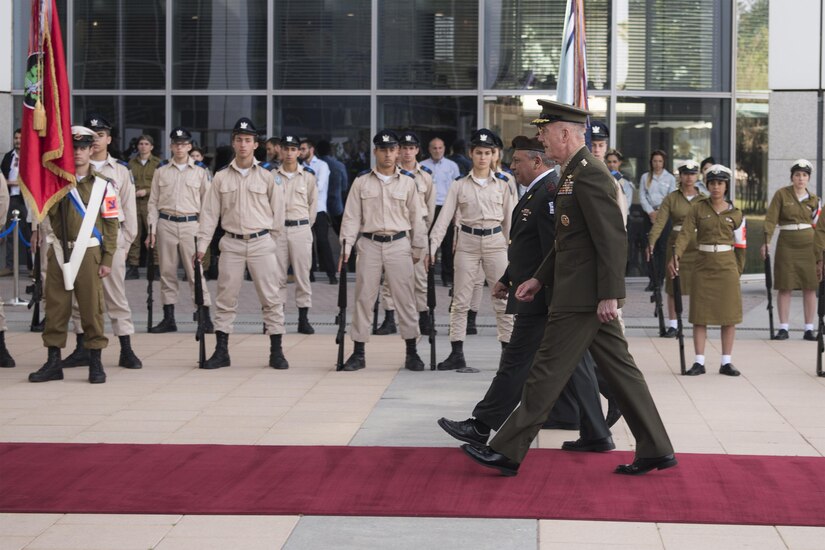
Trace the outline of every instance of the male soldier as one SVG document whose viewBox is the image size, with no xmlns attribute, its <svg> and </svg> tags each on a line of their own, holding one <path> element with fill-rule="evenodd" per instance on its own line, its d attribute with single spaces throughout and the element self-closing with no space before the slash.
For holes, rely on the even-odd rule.
<svg viewBox="0 0 825 550">
<path fill-rule="evenodd" d="M 259 163 L 255 158 L 257 129 L 249 118 L 241 117 L 232 129 L 232 147 L 236 156 L 229 165 L 215 174 L 210 190 L 204 198 L 198 234 L 197 260 L 202 259 L 219 221 L 225 233 L 221 240 L 215 322 L 216 346 L 214 353 L 204 364 L 205 369 L 228 367 L 231 363 L 228 351 L 228 340 L 236 314 L 238 299 L 246 266 L 252 276 L 262 308 L 265 330 L 270 337 L 269 366 L 276 369 L 287 369 L 289 365 L 282 351 L 282 336 L 285 331 L 280 287 L 286 284 L 286 273 L 281 271 L 276 254 L 277 246 L 276 241 L 285 226 L 285 206 L 283 185 L 277 183 L 268 165 Z"/>
<path fill-rule="evenodd" d="M 275 168 L 276 168 L 280 165 L 282 157 L 282 146 L 280 138 L 276 137 L 270 137 L 265 143 L 267 162 Z"/>
<path fill-rule="evenodd" d="M 149 333 L 177 332 L 174 310 L 178 297 L 178 284 L 177 269 L 179 261 L 183 264 L 193 303 L 195 287 L 194 265 L 191 259 L 195 253 L 194 239 L 198 230 L 198 221 L 204 197 L 208 192 L 211 184 L 208 170 L 189 156 L 192 136 L 187 129 L 179 127 L 172 130 L 170 148 L 172 155 L 171 161 L 164 161 L 155 172 L 151 184 L 151 193 L 148 204 L 148 222 L 153 230 L 147 238 L 147 247 L 154 252 L 156 245 L 159 258 L 161 294 L 163 309 L 163 319 L 154 327 L 150 328 Z M 204 331 L 210 334 L 214 331 L 209 311 L 211 300 L 204 278 L 203 283 L 203 297 Z"/>
<path fill-rule="evenodd" d="M 474 167 L 469 174 L 454 181 L 450 189 L 430 235 L 431 248 L 438 247 L 447 232 L 452 231 L 454 219 L 458 218 L 460 229 L 455 258 L 455 280 L 450 318 L 451 354 L 436 367 L 440 370 L 467 369 L 463 351 L 463 341 L 466 335 L 467 314 L 471 301 L 479 270 L 483 271 L 490 287 L 494 286 L 506 269 L 507 263 L 507 246 L 511 213 L 516 201 L 508 179 L 492 169 L 493 152 L 496 138 L 491 130 L 481 128 L 472 135 L 470 152 Z M 498 338 L 504 348 L 510 339 L 512 328 L 512 315 L 506 314 L 506 300 L 493 298 L 493 306 L 496 312 Z"/>
<path fill-rule="evenodd" d="M 428 149 L 430 157 L 422 161 L 421 165 L 426 167 L 431 171 L 434 184 L 436 188 L 436 197 L 434 219 L 438 218 L 449 189 L 455 180 L 462 176 L 458 165 L 453 161 L 445 157 L 446 150 L 444 141 L 440 137 L 435 137 L 429 142 Z M 441 246 L 441 278 L 443 286 L 450 286 L 453 282 L 453 234 L 452 226 L 445 236 Z"/>
<path fill-rule="evenodd" d="M 85 344 L 89 368 L 89 383 L 105 383 L 106 377 L 101 361 L 101 350 L 109 344 L 103 329 L 103 290 L 101 281 L 111 274 L 118 238 L 118 198 L 112 181 L 90 168 L 91 147 L 97 134 L 87 127 L 72 126 L 77 186 L 69 195 L 49 209 L 49 216 L 51 229 L 46 241 L 52 246 L 48 249 L 48 275 L 45 282 L 46 323 L 42 338 L 48 350 L 48 361 L 37 371 L 29 375 L 29 382 L 43 382 L 63 379 L 61 350 L 66 344 L 68 322 L 73 310 L 72 297 L 74 293 L 78 307 L 85 337 Z M 75 243 L 94 188 L 98 185 L 105 185 L 105 195 L 99 208 L 100 212 L 88 213 L 96 216 L 95 225 L 75 280 L 73 292 L 65 290 L 62 266 L 70 260 L 65 255 Z M 69 246 L 64 248 L 64 239 Z"/>
<path fill-rule="evenodd" d="M 139 279 L 139 269 L 141 245 L 149 233 L 147 220 L 148 216 L 148 206 L 152 182 L 154 173 L 160 164 L 160 159 L 152 154 L 154 146 L 154 139 L 148 135 L 141 135 L 137 143 L 138 155 L 129 161 L 128 166 L 134 176 L 136 205 L 138 225 L 138 231 L 129 251 L 127 262 L 129 266 L 124 277 L 128 280 Z"/>
<path fill-rule="evenodd" d="M 365 368 L 365 344 L 369 339 L 372 307 L 379 291 L 382 270 L 384 271 L 397 308 L 401 335 L 406 343 L 405 369 L 423 371 L 424 365 L 416 351 L 417 327 L 415 319 L 414 281 L 412 275 L 413 265 L 426 256 L 426 236 L 413 174 L 396 166 L 399 151 L 397 134 L 389 130 L 383 130 L 373 138 L 376 169 L 362 172 L 354 181 L 346 204 L 341 229 L 342 254 L 339 263 L 348 261 L 353 245 L 357 246 L 356 304 L 352 322 L 351 336 L 354 343 L 354 351 L 342 367 L 346 372 Z"/>
<path fill-rule="evenodd" d="M 112 250 L 113 256 L 110 275 L 103 279 L 103 290 L 107 312 L 111 322 L 114 334 L 119 338 L 121 349 L 118 366 L 133 369 L 142 369 L 142 363 L 131 348 L 130 335 L 135 332 L 125 288 L 125 271 L 126 257 L 132 242 L 137 237 L 137 216 L 133 178 L 126 163 L 118 160 L 109 154 L 108 147 L 112 140 L 111 131 L 112 127 L 102 116 L 93 115 L 84 124 L 97 134 L 92 148 L 91 165 L 95 171 L 110 179 L 118 195 L 119 210 L 118 217 L 120 224 L 116 249 Z M 74 306 L 72 314 L 72 320 L 77 336 L 77 347 L 64 361 L 63 368 L 89 365 L 89 354 L 84 345 L 84 334 L 82 330 L 79 310 Z"/>
<path fill-rule="evenodd" d="M 14 360 L 8 351 L 5 342 L 5 334 L 7 327 L 5 315 L 2 300 L 0 300 L 0 368 L 12 368 L 16 365 Z M 0 220 L 6 219 L 7 212 L 9 207 L 10 197 L 7 182 L 2 173 L 0 173 Z"/>
<path fill-rule="evenodd" d="M 282 162 L 279 168 L 273 172 L 276 183 L 283 188 L 285 195 L 285 230 L 276 241 L 278 246 L 277 255 L 281 273 L 286 273 L 291 264 L 296 282 L 296 303 L 299 311 L 298 332 L 304 334 L 314 334 L 314 329 L 308 321 L 308 310 L 312 305 L 312 292 L 309 276 L 311 267 L 313 237 L 311 228 L 315 221 L 318 196 L 314 171 L 298 162 L 300 142 L 295 135 L 285 135 L 280 141 Z M 284 306 L 287 300 L 287 284 L 281 284 L 281 305 Z"/>
<path fill-rule="evenodd" d="M 677 465 L 670 441 L 643 377 L 630 354 L 618 320 L 618 303 L 625 295 L 624 267 L 626 240 L 620 211 L 616 206 L 616 185 L 604 163 L 595 159 L 585 146 L 584 125 L 589 112 L 561 103 L 539 100 L 544 110 L 538 120 L 541 140 L 549 157 L 562 163 L 561 182 L 555 201 L 556 229 L 555 246 L 536 273 L 516 290 L 516 299 L 530 302 L 543 286 L 553 285 L 553 299 L 542 342 L 533 363 L 519 404 L 487 446 L 477 448 L 467 444 L 462 447 L 469 456 L 482 465 L 497 469 L 504 475 L 516 475 L 530 445 L 583 354 L 588 348 L 608 381 L 636 441 L 636 458 L 632 463 L 618 466 L 615 473 L 634 475 Z"/>
<path fill-rule="evenodd" d="M 305 138 L 301 140 L 300 159 L 303 164 L 310 167 L 315 172 L 318 197 L 317 204 L 316 220 L 312 227 L 317 250 L 317 259 L 319 268 L 327 273 L 329 284 L 338 284 L 328 233 L 331 221 L 327 211 L 327 203 L 329 187 L 330 171 L 329 165 L 316 156 L 314 142 Z"/>
</svg>

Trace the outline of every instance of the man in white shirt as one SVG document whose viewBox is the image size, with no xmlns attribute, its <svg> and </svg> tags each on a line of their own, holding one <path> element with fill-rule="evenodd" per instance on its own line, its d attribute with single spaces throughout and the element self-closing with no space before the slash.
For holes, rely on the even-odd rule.
<svg viewBox="0 0 825 550">
<path fill-rule="evenodd" d="M 301 140 L 299 149 L 300 159 L 304 165 L 309 167 L 315 172 L 317 192 L 317 215 L 312 228 L 316 245 L 317 266 L 328 275 L 329 284 L 338 284 L 336 273 L 336 266 L 333 260 L 331 247 L 329 240 L 330 219 L 327 210 L 327 200 L 329 185 L 330 169 L 328 164 L 316 156 L 314 144 L 312 140 L 305 138 Z M 315 261 L 313 261 L 313 271 L 315 271 Z"/>
<path fill-rule="evenodd" d="M 10 199 L 6 229 L 10 225 L 12 217 L 12 211 L 19 210 L 20 225 L 24 237 L 29 242 L 31 238 L 30 224 L 26 222 L 28 210 L 18 182 L 20 158 L 20 151 L 22 132 L 20 128 L 14 131 L 13 138 L 13 149 L 6 153 L 0 165 L 0 169 L 8 184 Z M 13 260 L 13 236 L 9 235 L 6 242 L 5 268 L 0 271 L 0 276 L 12 276 Z M 18 256 L 21 270 L 27 266 L 31 270 L 31 262 L 26 248 L 20 243 Z"/>
<path fill-rule="evenodd" d="M 437 219 L 443 205 L 449 189 L 455 179 L 461 176 L 460 169 L 455 162 L 445 157 L 446 147 L 442 138 L 436 137 L 429 142 L 428 149 L 430 158 L 424 160 L 420 163 L 432 171 L 433 182 L 436 188 L 436 202 L 434 218 Z M 454 232 L 450 230 L 446 234 L 440 248 L 441 252 L 441 278 L 444 286 L 452 285 L 453 275 L 453 258 L 452 253 Z"/>
</svg>

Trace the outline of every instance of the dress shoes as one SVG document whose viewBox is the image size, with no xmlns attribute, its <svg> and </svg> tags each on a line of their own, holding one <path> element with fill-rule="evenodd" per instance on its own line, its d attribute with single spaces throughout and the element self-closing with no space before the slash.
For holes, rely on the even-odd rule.
<svg viewBox="0 0 825 550">
<path fill-rule="evenodd" d="M 513 461 L 502 454 L 498 453 L 488 446 L 479 447 L 469 444 L 465 444 L 461 446 L 463 451 L 475 461 L 483 466 L 496 469 L 504 476 L 513 476 L 517 475 L 519 467 L 519 463 Z"/>
<path fill-rule="evenodd" d="M 578 452 L 607 452 L 615 449 L 615 445 L 610 435 L 604 438 L 594 439 L 583 439 L 581 438 L 575 441 L 565 441 L 562 446 L 562 450 Z"/>
<path fill-rule="evenodd" d="M 661 337 L 666 338 L 676 338 L 678 334 L 678 330 L 676 328 L 672 327 L 668 327 L 665 332 Z"/>
<path fill-rule="evenodd" d="M 676 466 L 678 463 L 673 454 L 670 454 L 662 457 L 652 458 L 637 458 L 630 464 L 624 464 L 617 466 L 614 473 L 626 475 L 641 475 L 655 469 L 662 470 Z"/>
<path fill-rule="evenodd" d="M 480 447 L 486 445 L 489 437 L 489 430 L 485 433 L 479 431 L 473 419 L 469 419 L 462 421 L 454 421 L 442 417 L 437 421 L 439 426 L 449 435 L 458 440 Z"/>
<path fill-rule="evenodd" d="M 694 363 L 691 368 L 686 371 L 685 374 L 687 376 L 695 376 L 705 374 L 706 370 L 704 365 L 698 363 Z"/>
<path fill-rule="evenodd" d="M 789 334 L 787 330 L 785 329 L 779 329 L 774 337 L 775 340 L 786 340 L 789 338 Z"/>
<path fill-rule="evenodd" d="M 728 376 L 740 376 L 740 372 L 730 363 L 721 366 L 718 373 Z"/>
<path fill-rule="evenodd" d="M 817 339 L 816 335 L 815 334 L 812 330 L 806 330 L 803 335 L 803 339 L 807 341 L 816 341 Z"/>
</svg>

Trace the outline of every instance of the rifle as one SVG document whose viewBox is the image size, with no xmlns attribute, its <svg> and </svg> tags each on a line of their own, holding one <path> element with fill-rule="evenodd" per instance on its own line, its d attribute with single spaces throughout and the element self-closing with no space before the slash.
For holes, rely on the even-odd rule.
<svg viewBox="0 0 825 550">
<path fill-rule="evenodd" d="M 769 313 L 769 333 L 771 341 L 775 339 L 773 310 L 772 297 L 772 273 L 770 255 L 768 244 L 767 235 L 765 232 L 764 237 L 766 248 L 766 253 L 764 261 L 765 282 L 768 302 L 767 309 Z"/>
<path fill-rule="evenodd" d="M 30 327 L 30 332 L 38 332 L 40 323 L 40 303 L 42 299 L 42 283 L 41 260 L 41 249 L 38 243 L 34 256 L 33 263 L 33 273 L 32 296 L 27 309 L 33 309 Z"/>
<path fill-rule="evenodd" d="M 427 266 L 427 301 L 428 313 L 429 333 L 428 337 L 430 345 L 430 370 L 436 370 L 436 340 L 435 319 L 436 297 L 435 288 L 434 265 Z M 428 256 L 430 251 L 429 234 L 428 236 Z"/>
<path fill-rule="evenodd" d="M 338 352 L 336 366 L 336 371 L 342 371 L 344 364 L 344 354 L 346 327 L 347 289 L 347 262 L 342 260 L 346 245 L 346 239 L 342 244 L 342 258 L 339 276 L 338 303 L 339 312 L 337 318 L 338 329 L 335 342 L 338 346 Z"/>
<path fill-rule="evenodd" d="M 153 247 L 147 246 L 147 258 L 146 262 L 147 268 L 147 298 L 146 302 L 147 306 L 147 332 L 150 332 L 153 324 L 153 284 L 155 277 L 154 252 Z M 150 223 L 149 228 L 149 234 L 151 240 L 152 230 L 152 226 Z"/>
<path fill-rule="evenodd" d="M 684 346 L 683 323 L 682 319 L 683 307 L 680 277 L 677 270 L 677 274 L 672 281 L 673 293 L 677 323 L 677 335 L 679 343 L 680 363 L 680 371 L 681 375 L 686 375 L 686 367 Z M 673 256 L 675 259 L 675 245 L 673 248 Z"/>
<path fill-rule="evenodd" d="M 661 337 L 666 334 L 666 330 L 663 311 L 663 305 L 660 285 L 653 254 L 652 253 L 647 263 L 648 275 L 651 281 L 652 287 L 652 293 L 650 297 L 650 302 L 655 303 L 654 316 L 658 318 L 659 330 L 659 336 Z"/>
<path fill-rule="evenodd" d="M 817 307 L 818 321 L 817 350 L 816 373 L 818 377 L 825 377 L 825 372 L 823 372 L 823 352 L 825 352 L 825 278 L 819 281 L 818 296 L 818 309 Z M 825 260 L 825 252 L 823 252 L 823 260 Z"/>
<path fill-rule="evenodd" d="M 194 262 L 194 276 L 196 315 L 197 325 L 195 338 L 199 343 L 199 356 L 198 360 L 199 368 L 203 368 L 206 354 L 205 345 L 205 341 L 203 313 L 204 301 L 202 275 L 202 268 L 201 261 L 197 259 L 198 241 L 197 235 L 195 237 L 195 244 L 196 256 Z"/>
</svg>

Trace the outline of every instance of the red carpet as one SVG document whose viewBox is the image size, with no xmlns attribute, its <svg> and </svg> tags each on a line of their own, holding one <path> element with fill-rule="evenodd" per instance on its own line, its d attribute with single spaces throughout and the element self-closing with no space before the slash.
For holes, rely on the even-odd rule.
<svg viewBox="0 0 825 550">
<path fill-rule="evenodd" d="M 516 478 L 506 478 L 475 464 L 457 448 L 223 446 L 219 445 L 137 445 L 0 443 L 0 512 L 188 514 L 239 514 L 476 517 L 825 526 L 825 458 L 679 454 L 679 467 L 638 477 L 613 475 L 614 465 L 631 459 L 631 453 L 581 454 L 550 450 L 533 450 Z"/>
</svg>

